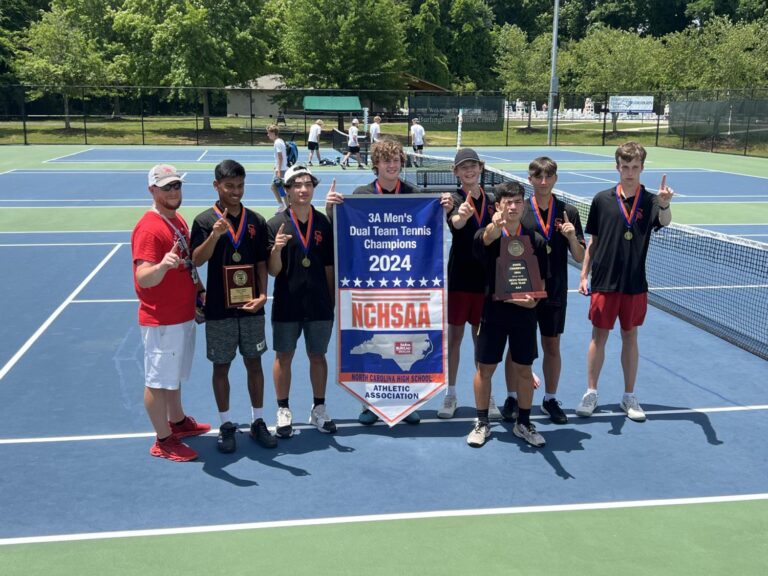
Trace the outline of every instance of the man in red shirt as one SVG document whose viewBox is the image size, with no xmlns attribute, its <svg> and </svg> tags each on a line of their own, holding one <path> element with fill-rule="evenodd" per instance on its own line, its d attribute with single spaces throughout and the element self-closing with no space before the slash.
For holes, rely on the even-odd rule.
<svg viewBox="0 0 768 576">
<path fill-rule="evenodd" d="M 189 229 L 185 221 L 176 211 L 181 206 L 183 177 L 171 165 L 156 165 L 148 172 L 149 190 L 153 198 L 153 207 L 136 223 L 131 240 L 135 290 L 139 299 L 139 321 L 145 352 L 145 376 L 144 405 L 158 437 L 150 450 L 151 455 L 177 461 L 189 461 L 197 458 L 197 453 L 180 440 L 185 437 L 203 434 L 210 430 L 210 425 L 197 423 L 193 418 L 185 415 L 182 407 L 180 385 L 189 378 L 195 344 L 195 312 L 196 296 L 204 294 L 204 289 L 191 262 Z"/>
</svg>

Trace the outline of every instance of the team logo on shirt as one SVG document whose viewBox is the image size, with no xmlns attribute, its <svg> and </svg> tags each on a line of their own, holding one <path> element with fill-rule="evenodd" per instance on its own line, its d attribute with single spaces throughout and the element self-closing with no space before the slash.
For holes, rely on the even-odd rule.
<svg viewBox="0 0 768 576">
<path fill-rule="evenodd" d="M 323 236 L 322 231 L 315 230 L 314 235 L 314 239 L 315 245 L 319 246 L 322 242 L 323 240 Z"/>
<path fill-rule="evenodd" d="M 256 230 L 255 225 L 251 224 L 248 224 L 247 228 L 249 236 L 252 239 L 256 237 Z"/>
</svg>

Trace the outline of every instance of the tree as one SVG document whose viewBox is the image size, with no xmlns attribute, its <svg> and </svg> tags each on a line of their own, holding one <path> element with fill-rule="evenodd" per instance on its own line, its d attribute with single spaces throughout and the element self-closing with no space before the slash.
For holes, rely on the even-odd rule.
<svg viewBox="0 0 768 576">
<path fill-rule="evenodd" d="M 484 0 L 453 0 L 449 14 L 449 21 L 452 32 L 451 46 L 449 54 L 449 60 L 451 71 L 456 78 L 462 79 L 463 87 L 467 88 L 470 83 L 481 90 L 491 89 L 495 88 L 496 79 L 492 72 L 494 61 L 494 49 L 492 31 L 494 16 L 492 10 Z"/>
<path fill-rule="evenodd" d="M 121 9 L 115 14 L 114 25 L 125 51 L 124 73 L 135 84 L 175 87 L 179 95 L 187 95 L 179 89 L 190 86 L 203 87 L 221 87 L 231 84 L 244 83 L 256 77 L 265 67 L 266 47 L 262 39 L 257 3 L 249 0 L 231 0 L 224 2 L 217 0 L 125 0 Z M 204 89 L 198 94 L 203 106 L 204 130 L 211 130 L 208 90 Z"/>
<path fill-rule="evenodd" d="M 41 20 L 32 23 L 23 35 L 14 62 L 15 73 L 22 81 L 32 84 L 50 86 L 62 92 L 64 103 L 65 129 L 71 129 L 69 103 L 71 96 L 81 94 L 78 86 L 102 83 L 105 77 L 106 65 L 93 44 L 75 23 L 70 12 L 54 1 L 50 11 L 43 14 Z M 33 96 L 41 94 L 36 91 Z"/>
<path fill-rule="evenodd" d="M 542 34 L 532 42 L 527 42 L 525 32 L 518 27 L 506 24 L 502 27 L 497 29 L 494 34 L 496 50 L 496 64 L 493 69 L 497 72 L 504 92 L 511 98 L 521 97 L 528 101 L 537 94 L 546 94 L 549 90 L 551 54 L 551 34 Z"/>
<path fill-rule="evenodd" d="M 405 22 L 408 15 L 405 5 L 398 0 L 288 0 L 283 33 L 280 39 L 281 72 L 292 85 L 322 88 L 392 89 L 403 86 L 402 74 L 407 66 Z"/>
<path fill-rule="evenodd" d="M 410 71 L 417 76 L 428 80 L 442 86 L 451 86 L 451 76 L 447 58 L 437 46 L 436 33 L 441 28 L 440 13 L 440 8 L 438 0 L 425 0 L 412 20 L 408 36 L 408 45 L 413 48 L 410 52 L 411 58 Z"/>
</svg>

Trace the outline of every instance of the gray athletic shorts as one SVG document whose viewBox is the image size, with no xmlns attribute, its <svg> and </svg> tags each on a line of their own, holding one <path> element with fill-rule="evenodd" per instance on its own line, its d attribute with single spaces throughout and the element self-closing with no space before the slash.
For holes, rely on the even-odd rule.
<svg viewBox="0 0 768 576">
<path fill-rule="evenodd" d="M 232 362 L 239 347 L 240 354 L 245 358 L 258 358 L 267 351 L 267 344 L 265 336 L 265 315 L 249 315 L 236 318 L 229 318 L 218 320 L 208 320 L 205 324 L 206 336 L 207 358 L 215 364 L 227 364 Z"/>
<path fill-rule="evenodd" d="M 326 321 L 288 322 L 273 322 L 273 347 L 275 352 L 288 353 L 295 351 L 299 336 L 304 332 L 305 347 L 308 354 L 325 354 L 332 334 L 333 320 Z"/>
</svg>

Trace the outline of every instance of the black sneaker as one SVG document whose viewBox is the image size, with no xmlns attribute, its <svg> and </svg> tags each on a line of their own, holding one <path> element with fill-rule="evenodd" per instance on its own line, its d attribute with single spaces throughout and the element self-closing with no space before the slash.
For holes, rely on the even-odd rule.
<svg viewBox="0 0 768 576">
<path fill-rule="evenodd" d="M 518 415 L 518 403 L 516 399 L 508 396 L 505 401 L 503 406 L 500 411 L 502 416 L 502 420 L 509 422 L 513 422 L 517 419 Z"/>
<path fill-rule="evenodd" d="M 227 454 L 234 453 L 236 450 L 236 442 L 235 435 L 237 431 L 237 427 L 230 422 L 223 423 L 219 430 L 217 441 L 217 447 L 220 452 Z"/>
<path fill-rule="evenodd" d="M 251 424 L 250 431 L 251 437 L 263 447 L 266 448 L 275 448 L 277 445 L 277 438 L 270 433 L 266 426 L 263 419 L 260 418 Z"/>
<path fill-rule="evenodd" d="M 554 398 L 543 401 L 541 409 L 544 414 L 548 415 L 552 423 L 557 424 L 565 424 L 568 422 L 568 418 L 562 409 L 558 400 Z"/>
</svg>

